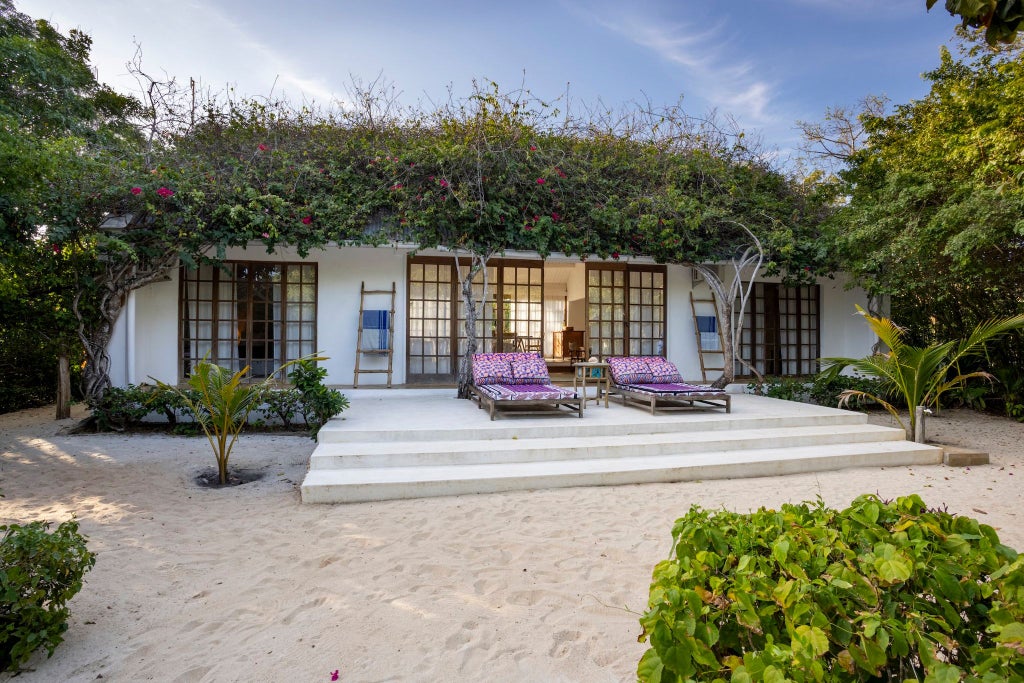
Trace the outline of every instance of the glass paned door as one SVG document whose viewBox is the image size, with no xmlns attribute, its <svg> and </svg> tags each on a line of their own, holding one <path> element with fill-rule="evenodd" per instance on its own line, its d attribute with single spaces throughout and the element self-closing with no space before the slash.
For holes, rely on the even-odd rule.
<svg viewBox="0 0 1024 683">
<path fill-rule="evenodd" d="M 810 285 L 789 287 L 776 283 L 756 283 L 744 315 L 744 328 L 741 335 L 740 355 L 762 374 L 772 376 L 798 376 L 814 374 L 819 371 L 820 341 L 820 286 Z M 743 376 L 745 368 L 737 362 L 737 375 Z"/>
<path fill-rule="evenodd" d="M 615 264 L 587 264 L 587 302 L 588 322 L 587 327 L 589 355 L 600 357 L 631 355 L 661 355 L 664 350 L 665 328 L 665 269 L 661 266 L 627 266 Z"/>
<path fill-rule="evenodd" d="M 450 381 L 454 374 L 452 363 L 453 330 L 452 311 L 454 284 L 451 264 L 446 258 L 443 262 L 433 261 L 415 261 L 410 263 L 408 282 L 408 336 L 407 349 L 408 373 L 410 377 L 422 382 L 437 381 Z"/>
</svg>

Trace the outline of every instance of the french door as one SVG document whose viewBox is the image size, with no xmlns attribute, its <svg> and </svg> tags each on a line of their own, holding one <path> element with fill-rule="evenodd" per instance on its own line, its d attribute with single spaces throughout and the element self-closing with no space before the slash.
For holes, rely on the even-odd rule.
<svg viewBox="0 0 1024 683">
<path fill-rule="evenodd" d="M 587 323 L 589 356 L 600 357 L 631 355 L 663 355 L 665 339 L 666 272 L 664 265 L 602 264 L 587 264 Z"/>
</svg>

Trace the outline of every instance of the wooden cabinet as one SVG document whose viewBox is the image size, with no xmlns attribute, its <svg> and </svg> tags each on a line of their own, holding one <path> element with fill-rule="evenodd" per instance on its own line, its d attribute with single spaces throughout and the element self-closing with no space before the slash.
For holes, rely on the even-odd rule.
<svg viewBox="0 0 1024 683">
<path fill-rule="evenodd" d="M 553 338 L 552 357 L 564 359 L 573 357 L 580 358 L 584 357 L 586 352 L 584 348 L 584 330 L 575 330 L 569 329 L 553 332 Z"/>
</svg>

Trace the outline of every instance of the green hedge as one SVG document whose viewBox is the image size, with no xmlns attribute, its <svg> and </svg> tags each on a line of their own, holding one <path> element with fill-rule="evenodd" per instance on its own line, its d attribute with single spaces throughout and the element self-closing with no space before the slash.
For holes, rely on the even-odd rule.
<svg viewBox="0 0 1024 683">
<path fill-rule="evenodd" d="M 1024 557 L 1000 543 L 994 530 L 970 518 L 930 509 L 915 495 L 885 503 L 874 496 L 862 496 L 841 512 L 821 504 L 784 505 L 780 511 L 761 510 L 750 515 L 693 508 L 673 526 L 674 552 L 654 568 L 648 611 L 641 617 L 642 637 L 651 645 L 638 664 L 639 681 L 717 681 L 737 683 L 760 681 L 926 681 L 935 683 L 1024 681 Z"/>
<path fill-rule="evenodd" d="M 46 523 L 35 522 L 22 526 L 16 525 L 0 526 L 3 536 L 0 542 L 0 670 L 17 669 L 38 649 L 45 648 L 49 656 L 63 640 L 69 614 L 67 602 L 81 590 L 84 575 L 95 564 L 95 556 L 86 549 L 86 540 L 78 531 L 77 521 L 66 521 L 51 533 Z"/>
</svg>

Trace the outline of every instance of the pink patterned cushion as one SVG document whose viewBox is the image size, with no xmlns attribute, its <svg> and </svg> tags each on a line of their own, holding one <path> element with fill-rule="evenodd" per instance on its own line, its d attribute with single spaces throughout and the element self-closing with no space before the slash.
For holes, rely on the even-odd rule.
<svg viewBox="0 0 1024 683">
<path fill-rule="evenodd" d="M 606 358 L 614 383 L 623 385 L 628 384 L 651 382 L 652 378 L 651 372 L 645 357 L 610 357 Z"/>
<path fill-rule="evenodd" d="M 651 383 L 656 384 L 666 384 L 682 382 L 682 378 L 675 364 L 660 357 L 645 357 L 652 377 Z"/>
<path fill-rule="evenodd" d="M 498 384 L 481 386 L 480 390 L 495 399 L 504 401 L 531 400 L 574 399 L 578 397 L 574 391 L 551 385 L 519 385 Z"/>
<path fill-rule="evenodd" d="M 479 353 L 473 355 L 472 370 L 474 384 L 478 386 L 494 384 L 506 384 L 514 382 L 510 357 L 518 354 L 496 353 Z"/>
<path fill-rule="evenodd" d="M 509 383 L 518 384 L 528 384 L 545 385 L 551 382 L 546 364 L 539 355 L 528 353 L 526 354 L 513 354 L 517 356 L 511 360 L 511 368 L 514 381 Z"/>
</svg>

